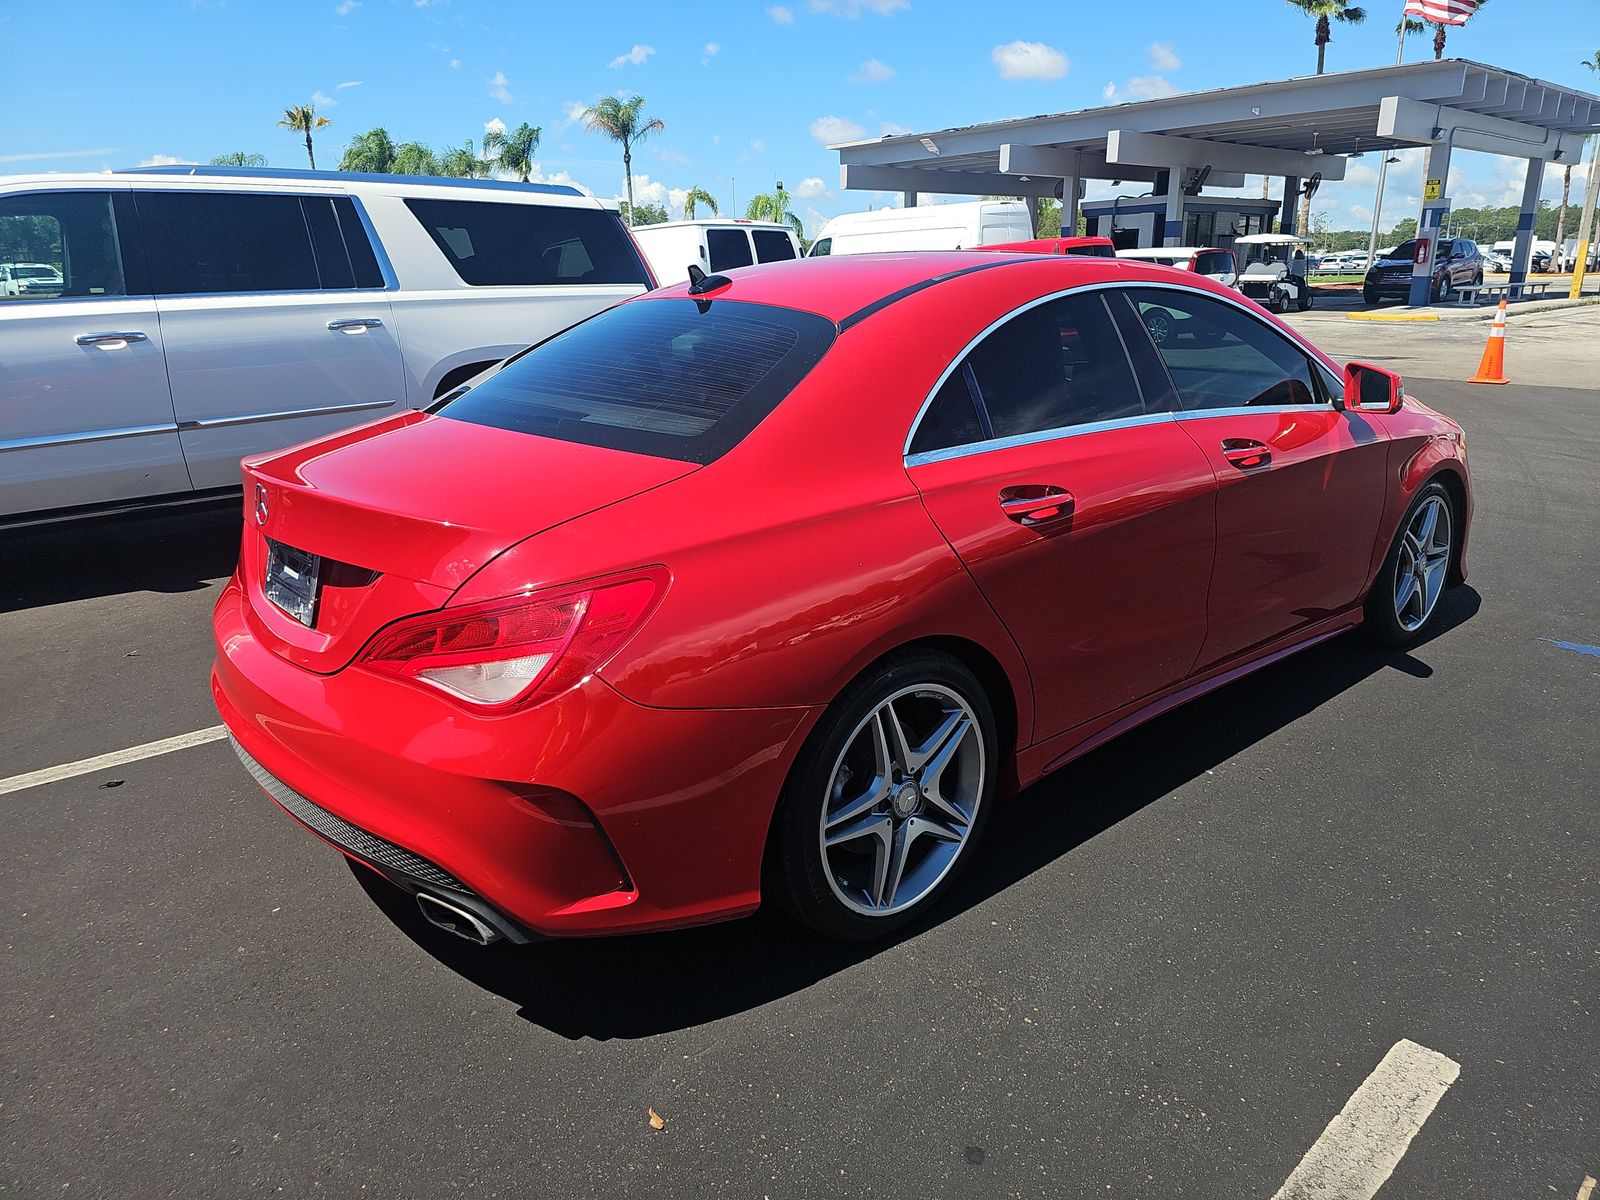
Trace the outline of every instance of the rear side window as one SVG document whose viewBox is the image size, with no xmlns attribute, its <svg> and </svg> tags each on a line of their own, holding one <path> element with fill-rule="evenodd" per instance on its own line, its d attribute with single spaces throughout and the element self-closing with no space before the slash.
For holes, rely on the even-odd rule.
<svg viewBox="0 0 1600 1200">
<path fill-rule="evenodd" d="M 708 229 L 706 235 L 710 261 L 710 269 L 714 272 L 750 265 L 754 262 L 748 236 L 743 229 Z"/>
<path fill-rule="evenodd" d="M 207 192 L 148 191 L 135 194 L 155 294 L 166 295 L 320 290 L 321 283 L 309 228 L 298 196 Z"/>
<path fill-rule="evenodd" d="M 753 230 L 752 235 L 754 242 L 757 260 L 763 263 L 797 258 L 793 240 L 786 232 L 774 230 Z"/>
<path fill-rule="evenodd" d="M 516 358 L 480 384 L 437 410 L 444 417 L 541 436 L 698 463 L 710 462 L 736 445 L 790 393 L 830 347 L 836 332 L 833 323 L 817 315 L 772 306 L 720 301 L 704 305 L 688 299 L 661 299 L 622 304 L 569 329 Z"/>
<path fill-rule="evenodd" d="M 101 192 L 66 192 L 58 193 L 24 193 L 0 199 L 0 301 L 120 296 L 141 290 L 138 283 L 127 278 L 111 194 Z"/>
<path fill-rule="evenodd" d="M 603 209 L 478 201 L 407 198 L 406 205 L 446 257 L 462 281 L 474 287 L 561 284 L 649 284 L 645 268 L 615 213 Z"/>
<path fill-rule="evenodd" d="M 923 453 L 980 440 L 1002 439 L 1144 414 L 1143 399 L 1119 335 L 1099 294 L 1070 295 L 1029 309 L 1010 319 L 981 341 L 953 371 L 922 418 L 910 447 L 911 454 Z M 967 409 L 975 408 L 977 438 Z"/>
</svg>

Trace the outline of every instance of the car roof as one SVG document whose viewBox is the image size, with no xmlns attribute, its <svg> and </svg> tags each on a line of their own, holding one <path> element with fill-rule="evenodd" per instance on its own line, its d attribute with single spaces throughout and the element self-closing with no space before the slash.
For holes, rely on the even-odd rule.
<svg viewBox="0 0 1600 1200">
<path fill-rule="evenodd" d="M 869 254 L 786 260 L 735 269 L 723 275 L 729 282 L 700 298 L 712 301 L 724 299 L 810 311 L 838 323 L 910 293 L 960 275 L 1000 268 L 1050 271 L 1053 288 L 1120 280 L 1131 282 L 1158 277 L 1147 272 L 1167 270 L 1101 257 L 967 250 Z M 647 298 L 693 298 L 685 282 L 650 293 Z"/>
<path fill-rule="evenodd" d="M 792 226 L 778 222 L 740 218 L 731 218 L 712 217 L 653 223 L 634 227 L 632 231 L 635 235 L 656 230 L 694 228 L 723 227 L 734 227 L 767 230 L 779 230 L 793 234 Z"/>
</svg>

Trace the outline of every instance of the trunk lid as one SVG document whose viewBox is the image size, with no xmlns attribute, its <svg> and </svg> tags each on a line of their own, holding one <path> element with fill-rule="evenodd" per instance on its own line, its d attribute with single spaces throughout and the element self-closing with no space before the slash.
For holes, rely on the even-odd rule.
<svg viewBox="0 0 1600 1200">
<path fill-rule="evenodd" d="M 245 533 L 240 566 L 258 632 L 275 651 L 306 668 L 329 673 L 347 664 L 377 629 L 399 617 L 440 607 L 457 588 L 500 552 L 546 529 L 684 476 L 698 468 L 689 463 L 539 437 L 415 412 L 244 462 Z M 270 541 L 321 558 L 314 623 L 308 628 L 265 596 Z"/>
</svg>

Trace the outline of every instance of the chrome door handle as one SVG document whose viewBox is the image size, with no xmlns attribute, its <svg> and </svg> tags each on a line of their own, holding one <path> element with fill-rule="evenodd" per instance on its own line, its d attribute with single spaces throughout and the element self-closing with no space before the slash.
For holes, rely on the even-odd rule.
<svg viewBox="0 0 1600 1200">
<path fill-rule="evenodd" d="M 349 334 L 358 334 L 374 328 L 381 328 L 383 323 L 379 318 L 354 318 L 352 319 L 342 319 L 329 321 L 326 326 L 328 330 L 342 332 Z"/>
<path fill-rule="evenodd" d="M 1022 525 L 1030 527 L 1070 517 L 1074 511 L 1075 499 L 1068 490 L 1052 485 L 1017 485 L 1002 488 L 999 494 L 1000 508 L 1007 518 Z"/>
<path fill-rule="evenodd" d="M 105 332 L 80 334 L 75 337 L 75 343 L 80 346 L 102 346 L 113 349 L 120 348 L 131 343 L 148 341 L 147 335 L 143 332 L 129 331 L 127 332 Z"/>
</svg>

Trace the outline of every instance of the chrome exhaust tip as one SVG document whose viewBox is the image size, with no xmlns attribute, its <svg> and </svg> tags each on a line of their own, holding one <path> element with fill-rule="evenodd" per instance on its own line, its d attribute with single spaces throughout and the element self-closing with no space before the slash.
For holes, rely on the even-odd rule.
<svg viewBox="0 0 1600 1200">
<path fill-rule="evenodd" d="M 502 933 L 470 911 L 451 902 L 425 892 L 419 892 L 416 897 L 419 911 L 428 922 L 438 928 L 481 946 L 486 946 L 500 939 Z"/>
</svg>

